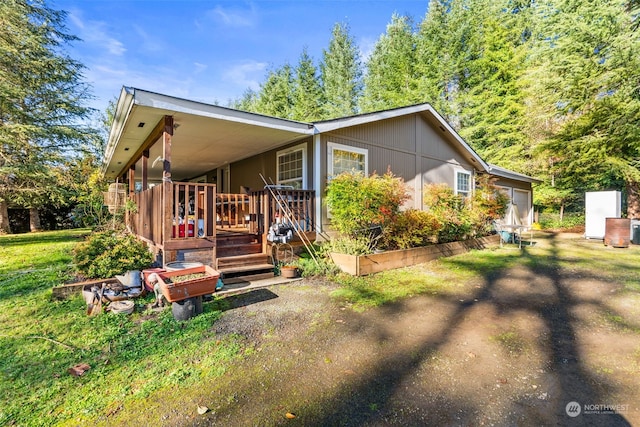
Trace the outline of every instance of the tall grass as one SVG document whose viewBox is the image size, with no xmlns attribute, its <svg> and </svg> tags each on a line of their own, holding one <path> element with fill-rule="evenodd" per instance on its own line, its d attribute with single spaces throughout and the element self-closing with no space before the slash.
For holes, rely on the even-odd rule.
<svg viewBox="0 0 640 427">
<path fill-rule="evenodd" d="M 231 360 L 240 356 L 240 344 L 234 337 L 220 342 L 211 331 L 211 324 L 222 314 L 223 305 L 219 302 L 205 304 L 205 313 L 186 323 L 175 322 L 169 309 L 159 313 L 146 308 L 151 301 L 150 297 L 138 300 L 135 313 L 131 316 L 106 313 L 92 317 L 86 316 L 86 305 L 79 295 L 60 302 L 52 299 L 52 287 L 63 283 L 72 276 L 71 249 L 88 230 L 0 236 L 0 425 L 40 426 L 45 425 L 83 425 L 117 411 L 131 401 L 142 399 L 161 389 L 187 387 L 205 377 L 222 375 Z M 91 368 L 81 377 L 71 376 L 67 369 L 79 363 L 87 363 Z"/>
</svg>

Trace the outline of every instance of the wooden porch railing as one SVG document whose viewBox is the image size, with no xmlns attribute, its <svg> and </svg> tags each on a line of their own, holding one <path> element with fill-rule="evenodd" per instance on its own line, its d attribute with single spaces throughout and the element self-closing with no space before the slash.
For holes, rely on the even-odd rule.
<svg viewBox="0 0 640 427">
<path fill-rule="evenodd" d="M 145 191 L 133 194 L 132 199 L 138 209 L 129 215 L 129 224 L 132 232 L 145 239 L 152 242 L 162 242 L 162 226 L 161 215 L 163 207 L 162 200 L 162 186 L 158 185 Z"/>
<path fill-rule="evenodd" d="M 216 198 L 216 210 L 217 214 L 216 221 L 216 225 L 222 228 L 230 228 L 234 227 L 249 228 L 251 219 L 252 217 L 250 209 L 251 205 L 250 200 L 250 196 L 247 194 L 235 194 L 219 193 Z"/>
<path fill-rule="evenodd" d="M 265 189 L 251 192 L 251 212 L 256 214 L 256 220 L 250 223 L 252 232 L 261 233 L 267 233 L 270 226 L 277 222 L 289 224 L 297 230 L 303 232 L 308 232 L 315 231 L 315 191 L 311 190 L 275 189 Z"/>
<path fill-rule="evenodd" d="M 137 211 L 130 215 L 130 225 L 134 233 L 156 244 L 161 244 L 170 239 L 191 239 L 215 237 L 216 199 L 216 184 L 186 183 L 175 182 L 157 185 L 147 190 L 134 194 L 133 199 L 137 207 Z M 169 209 L 171 219 L 170 234 L 165 237 L 162 227 L 163 211 Z M 171 185 L 171 203 L 163 204 L 163 194 L 162 185 Z"/>
<path fill-rule="evenodd" d="M 167 240 L 215 239 L 217 228 L 241 228 L 257 234 L 266 234 L 270 226 L 276 222 L 286 223 L 303 232 L 315 231 L 315 192 L 311 190 L 266 190 L 253 191 L 248 194 L 216 194 L 216 184 L 174 182 L 157 185 L 147 190 L 134 194 L 132 198 L 138 209 L 130 215 L 129 224 L 133 232 L 147 240 L 157 244 L 164 244 Z M 162 225 L 164 209 L 169 209 L 172 222 L 169 235 L 164 235 Z M 171 185 L 171 203 L 163 203 L 163 185 Z"/>
</svg>

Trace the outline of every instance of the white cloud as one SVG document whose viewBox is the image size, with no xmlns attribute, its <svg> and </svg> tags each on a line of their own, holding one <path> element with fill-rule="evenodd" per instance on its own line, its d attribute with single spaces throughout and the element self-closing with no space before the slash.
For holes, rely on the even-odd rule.
<svg viewBox="0 0 640 427">
<path fill-rule="evenodd" d="M 237 85 L 254 90 L 259 90 L 259 83 L 264 76 L 264 73 L 268 66 L 268 62 L 261 62 L 250 60 L 251 61 L 246 61 L 233 66 L 223 73 L 223 78 L 227 81 L 229 81 Z"/>
<path fill-rule="evenodd" d="M 215 21 L 229 27 L 248 27 L 253 26 L 255 17 L 256 17 L 255 10 L 252 5 L 251 10 L 241 9 L 224 8 L 218 4 L 216 7 L 206 12 L 206 15 Z"/>
<path fill-rule="evenodd" d="M 161 41 L 154 38 L 147 33 L 143 28 L 138 25 L 134 25 L 133 27 L 136 33 L 141 39 L 141 45 L 144 50 L 151 52 L 158 52 L 163 50 L 163 44 Z"/>
<path fill-rule="evenodd" d="M 85 22 L 80 11 L 75 10 L 68 15 L 69 20 L 79 29 L 79 36 L 83 41 L 89 45 L 93 45 L 99 49 L 105 49 L 110 55 L 117 56 L 122 56 L 127 50 L 122 42 L 111 36 L 108 33 L 107 25 L 103 22 L 90 20 Z"/>
<path fill-rule="evenodd" d="M 197 74 L 198 74 L 206 70 L 209 67 L 205 64 L 203 64 L 198 62 L 194 62 L 195 69 L 194 73 Z"/>
</svg>

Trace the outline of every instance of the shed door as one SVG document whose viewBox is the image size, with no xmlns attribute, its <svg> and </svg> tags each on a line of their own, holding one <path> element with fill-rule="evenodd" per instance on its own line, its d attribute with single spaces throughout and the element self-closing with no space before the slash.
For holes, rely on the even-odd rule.
<svg viewBox="0 0 640 427">
<path fill-rule="evenodd" d="M 531 225 L 531 216 L 532 212 L 531 199 L 531 194 L 529 191 L 517 189 L 513 189 L 512 199 L 512 203 L 517 206 L 517 210 L 521 224 L 526 225 Z"/>
</svg>

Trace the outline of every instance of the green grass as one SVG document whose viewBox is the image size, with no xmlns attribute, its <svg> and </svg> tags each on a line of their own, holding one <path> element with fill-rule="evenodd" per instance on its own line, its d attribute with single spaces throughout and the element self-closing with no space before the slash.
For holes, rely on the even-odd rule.
<svg viewBox="0 0 640 427">
<path fill-rule="evenodd" d="M 335 280 L 343 286 L 333 292 L 332 296 L 349 304 L 357 311 L 362 311 L 368 308 L 384 305 L 398 300 L 416 295 L 425 294 L 433 295 L 452 294 L 461 289 L 455 285 L 451 285 L 464 276 L 464 272 L 447 269 L 435 262 L 430 264 L 429 269 L 425 271 L 424 266 L 410 267 L 396 270 L 392 270 L 369 276 L 355 277 L 344 274 L 337 275 Z"/>
<path fill-rule="evenodd" d="M 169 309 L 159 313 L 145 310 L 150 297 L 137 301 L 136 313 L 130 316 L 107 313 L 92 317 L 86 316 L 86 305 L 79 295 L 64 301 L 53 301 L 51 288 L 68 280 L 72 275 L 71 249 L 87 229 L 63 232 L 0 236 L 0 358 L 0 425 L 40 426 L 45 425 L 83 425 L 117 411 L 129 402 L 147 397 L 159 390 L 168 389 L 176 390 L 196 384 L 201 378 L 222 375 L 230 362 L 241 355 L 241 344 L 235 336 L 220 342 L 211 330 L 211 325 L 222 313 L 224 302 L 205 303 L 205 313 L 187 322 L 175 322 Z M 91 368 L 82 377 L 73 377 L 67 370 L 78 363 L 87 363 Z"/>
<path fill-rule="evenodd" d="M 108 421 L 107 417 L 140 400 L 175 394 L 189 387 L 195 387 L 226 372 L 230 364 L 252 351 L 239 337 L 219 339 L 210 328 L 228 306 L 224 299 L 204 304 L 205 312 L 188 322 L 175 322 L 169 309 L 159 313 L 144 309 L 152 297 L 138 299 L 136 311 L 132 316 L 107 314 L 91 317 L 87 316 L 85 303 L 79 295 L 64 301 L 52 300 L 51 288 L 68 280 L 72 276 L 71 249 L 88 229 L 61 232 L 0 236 L 0 425 L 40 426 L 45 425 L 83 425 Z M 517 266 L 544 274 L 561 270 L 566 277 L 581 280 L 596 280 L 617 284 L 620 292 L 637 293 L 640 274 L 640 247 L 634 245 L 627 249 L 615 249 L 581 239 L 555 239 L 541 235 L 536 237 L 537 245 L 521 250 L 510 248 L 475 251 L 421 265 L 358 278 L 340 274 L 336 280 L 342 285 L 332 295 L 358 311 L 395 302 L 414 295 L 427 295 L 456 301 L 481 292 L 486 283 L 497 277 L 507 268 Z M 515 354 L 526 349 L 524 341 L 511 330 L 494 336 L 493 341 Z M 637 333 L 637 321 L 612 310 L 602 313 L 606 322 Z M 73 377 L 66 370 L 79 363 L 88 363 L 92 368 L 80 377 Z"/>
<path fill-rule="evenodd" d="M 540 234 L 534 239 L 538 244 L 520 250 L 515 246 L 477 250 L 424 264 L 362 277 L 354 277 L 344 274 L 337 275 L 335 280 L 343 286 L 332 294 L 359 311 L 386 304 L 415 295 L 452 295 L 468 292 L 470 286 L 483 286 L 506 269 L 516 265 L 545 274 L 550 274 L 561 267 L 576 277 L 619 283 L 623 292 L 640 292 L 640 262 L 640 246 L 632 245 L 626 249 L 605 247 L 601 241 L 586 240 L 582 238 L 554 240 L 551 245 L 545 243 L 551 240 L 551 234 Z"/>
<path fill-rule="evenodd" d="M 354 310 L 361 311 L 393 302 L 416 295 L 450 296 L 467 292 L 469 285 L 481 282 L 482 277 L 517 262 L 521 255 L 518 251 L 474 250 L 465 254 L 448 258 L 444 258 L 424 264 L 395 270 L 391 270 L 369 276 L 355 277 L 344 274 L 337 275 L 334 279 L 343 286 L 332 293 L 334 297 L 352 306 Z"/>
</svg>

